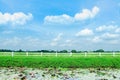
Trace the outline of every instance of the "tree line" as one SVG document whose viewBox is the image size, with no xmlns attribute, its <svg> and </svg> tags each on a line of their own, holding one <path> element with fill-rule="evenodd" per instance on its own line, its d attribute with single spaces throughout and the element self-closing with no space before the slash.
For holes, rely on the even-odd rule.
<svg viewBox="0 0 120 80">
<path fill-rule="evenodd" d="M 73 50 L 62 50 L 58 51 L 54 50 L 37 50 L 33 51 L 27 50 L 27 52 L 38 52 L 51 53 L 56 53 L 54 52 L 63 53 L 70 53 L 68 52 L 76 53 L 89 52 L 114 52 L 112 51 L 104 51 L 103 49 L 100 49 L 92 51 L 87 51 Z M 20 50 L 14 50 L 4 49 L 0 49 L 0 52 L 26 52 L 26 50 L 18 49 Z M 120 52 L 120 51 L 113 51 L 116 52 Z"/>
</svg>

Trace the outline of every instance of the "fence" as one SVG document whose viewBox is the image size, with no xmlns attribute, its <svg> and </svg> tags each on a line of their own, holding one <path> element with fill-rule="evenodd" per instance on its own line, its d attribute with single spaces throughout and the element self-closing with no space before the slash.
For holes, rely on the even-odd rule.
<svg viewBox="0 0 120 80">
<path fill-rule="evenodd" d="M 112 57 L 116 56 L 120 56 L 120 53 L 118 52 L 111 52 L 107 53 L 103 52 L 96 52 L 98 53 L 92 52 L 86 52 L 82 53 L 84 52 L 80 53 L 71 53 L 73 52 L 67 53 L 57 53 L 59 52 L 54 53 L 50 53 L 36 52 L 0 52 L 0 56 L 13 56 L 11 57 L 18 56 L 57 56 L 55 57 L 60 56 L 72 56 L 70 57 L 75 56 L 85 56 L 83 57 L 92 56 L 100 56 L 98 57 L 105 56 L 114 56 Z"/>
</svg>

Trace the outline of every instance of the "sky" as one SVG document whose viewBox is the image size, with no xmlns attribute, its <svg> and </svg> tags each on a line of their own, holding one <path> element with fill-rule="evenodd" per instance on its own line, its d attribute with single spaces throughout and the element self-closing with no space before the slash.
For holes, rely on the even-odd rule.
<svg viewBox="0 0 120 80">
<path fill-rule="evenodd" d="M 79 50 L 93 50 L 102 49 L 112 51 L 116 50 L 120 50 L 120 0 L 0 0 L 0 49 L 12 49 L 16 50 L 20 49 L 27 50 L 40 50 L 44 49 L 49 50 L 65 50 L 63 49 L 70 50 L 74 49 Z"/>
</svg>

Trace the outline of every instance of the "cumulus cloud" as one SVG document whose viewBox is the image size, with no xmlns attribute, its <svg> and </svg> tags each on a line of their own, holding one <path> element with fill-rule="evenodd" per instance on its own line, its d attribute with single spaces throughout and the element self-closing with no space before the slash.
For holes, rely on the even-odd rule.
<svg viewBox="0 0 120 80">
<path fill-rule="evenodd" d="M 114 31 L 117 33 L 120 33 L 120 28 L 118 28 Z"/>
<path fill-rule="evenodd" d="M 119 42 L 120 41 L 114 38 L 117 38 L 117 36 L 113 34 L 110 36 L 110 35 L 105 37 L 101 36 L 95 36 L 91 41 L 94 43 L 100 43 L 98 44 L 103 43 L 105 44 L 103 45 L 108 44 L 110 44 L 108 45 L 113 44 L 118 44 Z"/>
<path fill-rule="evenodd" d="M 81 13 L 79 13 L 75 14 L 74 18 L 76 19 L 74 20 L 83 20 L 91 18 L 94 18 L 97 14 L 99 12 L 99 8 L 95 6 L 96 7 L 92 7 L 94 8 L 90 11 L 89 9 L 83 9 Z"/>
<path fill-rule="evenodd" d="M 68 47 L 72 46 L 72 40 L 68 39 L 64 40 L 63 37 L 62 39 L 63 33 L 60 33 L 51 41 L 50 46 L 53 47 L 57 46 L 58 47 Z"/>
<path fill-rule="evenodd" d="M 118 28 L 116 25 L 107 25 L 109 26 L 105 25 L 103 25 L 98 27 L 97 26 L 96 31 L 100 32 L 105 31 L 110 31 L 114 30 Z"/>
<path fill-rule="evenodd" d="M 59 33 L 56 38 L 53 39 L 53 41 L 59 41 L 60 40 L 62 35 L 63 35 L 63 33 Z"/>
<path fill-rule="evenodd" d="M 66 24 L 72 23 L 76 21 L 79 21 L 88 19 L 93 18 L 98 14 L 99 10 L 99 8 L 95 6 L 95 8 L 94 6 L 92 10 L 87 9 L 83 9 L 82 12 L 78 13 L 76 13 L 73 17 L 66 14 L 60 15 L 50 16 L 46 16 L 44 19 L 44 23 L 53 23 Z"/>
<path fill-rule="evenodd" d="M 17 37 L 14 37 L 10 38 L 4 38 L 0 39 L 1 44 L 0 48 L 1 48 L 5 47 L 3 48 L 13 49 L 11 48 L 16 49 L 39 49 L 41 46 L 42 44 L 42 47 L 46 46 L 45 42 L 46 43 L 47 42 L 42 41 L 42 42 L 41 44 L 41 39 L 37 38 L 29 37 L 22 37 L 24 38 Z M 47 45 L 47 46 L 48 46 L 49 45 Z"/>
<path fill-rule="evenodd" d="M 68 43 L 64 43 L 59 45 L 61 47 L 72 47 L 74 45 L 72 43 L 66 44 Z"/>
<path fill-rule="evenodd" d="M 61 38 L 63 34 L 64 33 L 60 33 L 57 35 L 58 36 L 54 38 L 50 44 L 52 46 L 56 46 L 61 39 Z"/>
<path fill-rule="evenodd" d="M 15 46 L 19 45 L 21 41 L 21 39 L 17 37 L 13 37 L 12 39 L 4 39 L 4 43 L 3 41 L 2 45 L 6 46 L 10 45 Z"/>
<path fill-rule="evenodd" d="M 72 41 L 68 39 L 69 40 L 64 41 L 67 43 L 70 43 Z"/>
<path fill-rule="evenodd" d="M 92 30 L 90 29 L 86 29 L 88 28 L 84 29 L 77 33 L 76 36 L 90 36 L 94 34 Z"/>
<path fill-rule="evenodd" d="M 62 43 L 58 46 L 63 47 L 72 47 L 73 45 L 73 41 L 69 39 L 65 40 L 64 39 L 63 43 Z"/>
<path fill-rule="evenodd" d="M 99 36 L 95 36 L 92 40 L 92 42 L 97 43 L 102 41 L 102 40 Z"/>
<path fill-rule="evenodd" d="M 55 46 L 59 43 L 55 42 L 51 42 L 50 44 L 51 46 Z"/>
<path fill-rule="evenodd" d="M 118 42 L 119 37 L 120 35 L 115 33 L 112 33 L 106 32 L 104 33 L 100 34 L 102 35 L 95 36 L 92 40 L 92 42 L 97 43 L 101 42 L 104 43 L 114 43 Z"/>
<path fill-rule="evenodd" d="M 46 24 L 47 23 L 55 23 L 66 24 L 74 22 L 73 21 L 72 17 L 68 15 L 64 14 L 63 15 L 53 16 L 46 16 L 44 20 Z"/>
<path fill-rule="evenodd" d="M 8 13 L 4 13 L 4 14 L 0 12 L 0 24 L 6 24 L 11 23 L 9 24 L 16 25 L 17 24 L 22 25 L 26 23 L 27 21 L 32 19 L 33 17 L 31 13 L 25 14 L 22 12 L 17 12 L 12 14 Z"/>
<path fill-rule="evenodd" d="M 110 33 L 106 32 L 108 33 L 104 33 L 101 37 L 105 39 L 112 39 L 119 38 L 119 35 L 118 34 L 114 34 Z"/>
<path fill-rule="evenodd" d="M 82 41 L 87 41 L 92 43 L 95 44 L 93 43 L 97 43 L 101 44 L 99 43 L 110 44 L 117 44 L 119 42 L 120 38 L 119 39 L 120 36 L 119 31 L 120 33 L 120 29 L 117 25 L 115 26 L 116 25 L 111 25 L 107 26 L 103 25 L 105 26 L 101 26 L 95 29 L 97 30 L 94 32 L 93 33 L 93 29 L 89 29 L 87 28 L 83 29 L 74 35 L 76 35 L 78 37 L 85 37 L 80 39 L 82 40 L 80 41 L 84 40 Z M 97 33 L 97 31 L 103 31 L 101 33 Z"/>
<path fill-rule="evenodd" d="M 111 40 L 109 41 L 108 42 L 108 43 L 113 44 L 118 44 L 119 42 L 119 40 Z"/>
<path fill-rule="evenodd" d="M 98 43 L 111 44 L 119 44 L 120 38 L 119 39 L 120 35 L 119 32 L 120 34 L 120 29 L 118 25 L 103 25 L 98 27 L 97 27 L 95 32 L 95 36 L 91 39 L 93 41 L 91 42 Z M 102 32 L 98 34 L 97 32 Z"/>
</svg>

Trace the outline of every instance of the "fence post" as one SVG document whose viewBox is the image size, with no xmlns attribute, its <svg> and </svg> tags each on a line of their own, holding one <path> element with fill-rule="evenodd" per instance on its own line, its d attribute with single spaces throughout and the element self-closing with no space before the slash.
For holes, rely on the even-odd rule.
<svg viewBox="0 0 120 80">
<path fill-rule="evenodd" d="M 101 56 L 101 52 L 99 52 L 99 56 Z"/>
<path fill-rule="evenodd" d="M 41 52 L 41 56 L 43 56 L 43 52 Z"/>
<path fill-rule="evenodd" d="M 28 56 L 28 52 L 26 52 L 26 56 Z"/>
<path fill-rule="evenodd" d="M 70 52 L 70 56 L 72 56 L 72 52 Z"/>
<path fill-rule="evenodd" d="M 56 51 L 56 56 L 57 58 L 58 54 Z"/>
<path fill-rule="evenodd" d="M 14 56 L 14 52 L 11 53 L 12 57 Z"/>
<path fill-rule="evenodd" d="M 85 56 L 87 56 L 87 53 L 85 51 Z"/>
<path fill-rule="evenodd" d="M 115 56 L 115 52 L 113 52 L 113 58 Z"/>
</svg>

